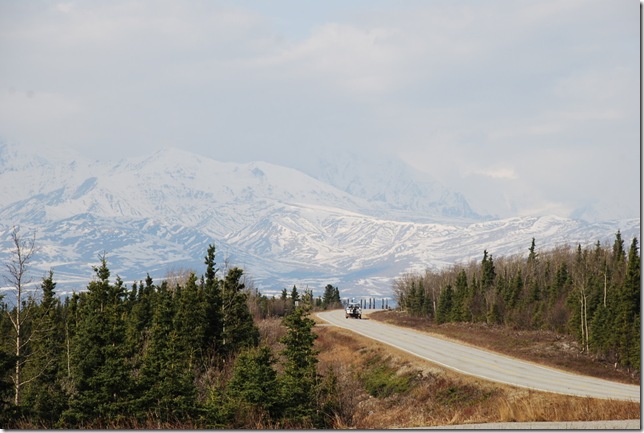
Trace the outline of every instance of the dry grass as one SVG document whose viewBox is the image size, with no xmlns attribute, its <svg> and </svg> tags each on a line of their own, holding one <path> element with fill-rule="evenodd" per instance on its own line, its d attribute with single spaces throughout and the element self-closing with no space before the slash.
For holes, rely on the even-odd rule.
<svg viewBox="0 0 644 433">
<path fill-rule="evenodd" d="M 392 348 L 342 329 L 325 326 L 315 327 L 319 337 L 316 344 L 320 354 L 320 371 L 324 372 L 330 365 L 338 378 L 340 409 L 334 428 L 382 429 L 476 423 L 522 421 L 559 421 L 640 419 L 640 403 L 571 397 L 527 390 L 489 382 L 456 373 Z M 384 398 L 375 398 L 367 392 L 362 378 L 375 362 L 379 362 L 401 375 L 413 376 L 409 389 Z"/>
<path fill-rule="evenodd" d="M 640 419 L 640 404 L 636 403 L 572 397 L 533 391 L 490 382 L 456 373 L 346 330 L 330 326 L 315 326 L 314 330 L 318 335 L 315 345 L 319 352 L 318 371 L 325 376 L 331 369 L 337 378 L 338 404 L 333 427 L 339 429 L 383 429 L 497 422 L 582 421 Z M 380 365 L 398 376 L 411 378 L 408 386 L 384 398 L 374 397 L 367 392 L 364 379 Z M 202 427 L 188 423 L 158 422 L 152 419 L 140 422 L 130 420 L 118 421 L 97 420 L 82 427 L 89 429 L 195 430 Z M 263 344 L 270 346 L 275 355 L 282 348 L 278 338 L 285 333 L 280 319 L 268 319 L 258 323 Z M 260 414 L 246 413 L 247 423 L 257 429 L 269 429 L 277 427 L 266 424 Z M 21 429 L 38 429 L 47 427 L 22 422 L 16 426 Z M 210 381 L 225 380 L 229 372 L 225 370 L 217 373 L 223 377 L 210 377 Z"/>
<path fill-rule="evenodd" d="M 578 344 L 573 338 L 547 331 L 534 331 L 518 330 L 500 326 L 490 326 L 480 323 L 447 323 L 438 325 L 426 319 L 410 317 L 405 314 L 394 311 L 383 311 L 370 314 L 370 319 L 377 320 L 434 334 L 529 361 L 580 374 L 626 383 L 640 385 L 640 375 L 636 372 L 615 368 L 612 364 L 582 352 Z"/>
</svg>

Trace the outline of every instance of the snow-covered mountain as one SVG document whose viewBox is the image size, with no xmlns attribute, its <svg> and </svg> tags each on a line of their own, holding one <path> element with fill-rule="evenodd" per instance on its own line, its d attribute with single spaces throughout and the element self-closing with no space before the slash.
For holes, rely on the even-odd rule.
<svg viewBox="0 0 644 433">
<path fill-rule="evenodd" d="M 110 162 L 89 161 L 71 153 L 48 155 L 29 155 L 5 145 L 0 150 L 0 261 L 6 264 L 10 257 L 10 233 L 15 225 L 24 233 L 35 231 L 38 251 L 31 264 L 31 274 L 36 281 L 52 268 L 60 291 L 82 290 L 92 278 L 92 266 L 97 264 L 99 254 L 106 253 L 110 270 L 126 281 L 144 280 L 147 272 L 157 281 L 171 272 L 189 268 L 201 274 L 208 243 L 216 244 L 218 262 L 243 267 L 263 293 L 278 293 L 283 287 L 309 287 L 318 292 L 328 283 L 339 286 L 344 296 L 390 296 L 393 279 L 405 271 L 439 267 L 480 257 L 485 248 L 495 256 L 526 252 L 534 236 L 540 249 L 565 244 L 611 242 L 618 228 L 626 240 L 639 235 L 640 219 L 592 223 L 555 217 L 485 220 L 474 213 L 462 196 L 404 169 L 400 163 L 359 169 L 359 163 L 326 160 L 312 176 L 300 171 L 266 163 L 224 163 L 176 149 L 166 149 L 146 157 Z"/>
<path fill-rule="evenodd" d="M 411 214 L 417 221 L 445 221 L 481 219 L 482 217 L 473 211 L 464 197 L 460 194 L 450 190 L 426 173 L 422 173 L 399 160 L 394 158 L 377 157 L 373 155 L 358 155 L 348 152 L 341 152 L 319 157 L 311 169 L 311 175 L 352 195 L 366 199 L 373 203 L 380 203 L 385 205 L 388 213 L 404 211 L 398 215 L 408 219 Z"/>
</svg>

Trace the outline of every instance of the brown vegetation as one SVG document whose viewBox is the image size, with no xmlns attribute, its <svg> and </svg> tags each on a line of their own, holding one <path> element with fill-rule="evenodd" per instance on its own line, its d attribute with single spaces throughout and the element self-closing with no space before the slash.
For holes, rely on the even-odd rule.
<svg viewBox="0 0 644 433">
<path fill-rule="evenodd" d="M 369 318 L 392 324 L 411 328 L 486 349 L 529 361 L 576 373 L 625 383 L 638 384 L 640 376 L 624 369 L 616 369 L 614 365 L 583 351 L 578 342 L 570 336 L 543 330 L 521 330 L 499 325 L 494 326 L 483 323 L 451 323 L 437 324 L 430 320 L 416 317 L 412 317 L 394 310 L 371 313 Z"/>
<path fill-rule="evenodd" d="M 319 337 L 316 343 L 319 354 L 321 372 L 333 371 L 337 378 L 338 406 L 335 428 L 381 429 L 495 422 L 564 421 L 624 419 L 640 419 L 640 403 L 635 403 L 564 396 L 516 388 L 461 375 L 405 353 L 342 329 L 326 326 L 315 326 Z M 394 391 L 381 393 L 380 389 L 388 386 Z M 374 387 L 374 381 L 382 386 Z"/>
</svg>

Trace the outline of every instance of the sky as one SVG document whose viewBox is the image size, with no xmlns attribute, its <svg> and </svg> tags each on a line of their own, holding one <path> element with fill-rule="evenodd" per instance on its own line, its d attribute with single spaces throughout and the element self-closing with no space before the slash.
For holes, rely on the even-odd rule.
<svg viewBox="0 0 644 433">
<path fill-rule="evenodd" d="M 149 154 L 163 147 L 178 147 L 222 161 L 264 161 L 307 169 L 315 155 L 345 151 L 399 158 L 465 196 L 476 212 L 501 216 L 556 214 L 569 217 L 585 206 L 594 206 L 610 218 L 640 217 L 640 3 L 635 0 L 270 0 L 182 0 L 38 1 L 0 0 L 0 141 L 33 150 L 71 148 L 90 158 L 112 160 Z"/>
</svg>

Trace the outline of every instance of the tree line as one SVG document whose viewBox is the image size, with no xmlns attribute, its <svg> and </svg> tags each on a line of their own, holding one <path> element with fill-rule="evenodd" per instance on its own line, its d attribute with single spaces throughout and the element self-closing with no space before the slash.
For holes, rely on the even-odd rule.
<svg viewBox="0 0 644 433">
<path fill-rule="evenodd" d="M 34 251 L 34 239 L 23 239 L 14 231 L 15 258 L 7 266 L 7 280 L 15 290 L 17 302 L 11 307 L 4 301 L 0 305 L 0 426 L 4 428 L 26 427 L 31 428 L 323 428 L 330 425 L 334 417 L 334 372 L 319 374 L 316 369 L 314 321 L 307 315 L 313 300 L 312 292 L 306 291 L 301 299 L 296 287 L 284 299 L 269 298 L 245 286 L 243 269 L 231 267 L 220 279 L 215 261 L 215 246 L 210 244 L 205 257 L 205 273 L 198 277 L 193 271 L 178 281 L 165 280 L 157 284 L 149 277 L 128 289 L 119 276 L 112 280 L 106 256 L 102 256 L 86 291 L 61 299 L 57 295 L 53 271 L 41 280 L 39 296 L 27 291 L 27 266 Z M 277 353 L 262 341 L 255 317 L 273 314 L 278 310 L 284 330 Z M 339 300 L 339 290 L 329 285 L 321 302 L 328 306 Z"/>
<path fill-rule="evenodd" d="M 530 330 L 549 330 L 576 337 L 583 351 L 628 369 L 636 374 L 640 373 L 640 261 L 638 240 L 634 237 L 627 254 L 621 234 L 618 230 L 612 245 L 602 246 L 599 241 L 589 248 L 563 246 L 537 253 L 534 237 L 526 255 L 495 258 L 485 249 L 481 260 L 462 265 L 456 265 L 441 271 L 427 271 L 423 274 L 406 274 L 394 282 L 394 295 L 400 307 L 410 315 L 427 318 L 438 324 L 449 322 L 478 322 Z"/>
</svg>

